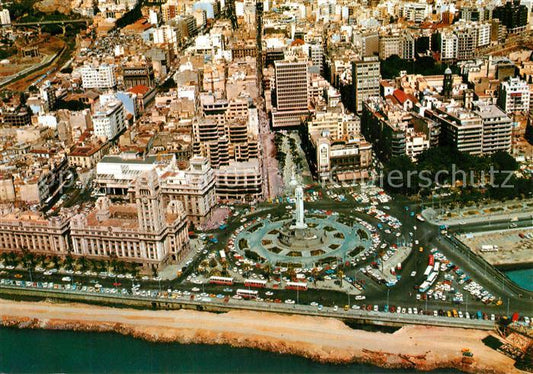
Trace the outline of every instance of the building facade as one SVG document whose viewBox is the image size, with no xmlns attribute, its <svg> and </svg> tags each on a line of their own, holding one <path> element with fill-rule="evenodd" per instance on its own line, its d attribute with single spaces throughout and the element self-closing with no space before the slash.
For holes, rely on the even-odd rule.
<svg viewBox="0 0 533 374">
<path fill-rule="evenodd" d="M 275 109 L 272 113 L 272 122 L 274 128 L 297 126 L 302 122 L 302 116 L 306 116 L 309 111 L 310 98 L 309 89 L 309 83 L 310 81 L 308 68 L 310 64 L 305 60 L 298 60 L 294 61 L 285 60 L 274 62 L 275 82 Z"/>
<path fill-rule="evenodd" d="M 9 208 L 0 210 L 0 251 L 20 251 L 27 250 L 33 253 L 48 255 L 67 255 L 70 249 L 69 238 L 69 216 L 59 216 L 46 218 L 40 213 L 18 210 Z"/>
<path fill-rule="evenodd" d="M 143 173 L 135 182 L 135 203 L 125 204 L 112 204 L 107 197 L 99 198 L 94 209 L 89 214 L 78 214 L 72 218 L 71 225 L 72 253 L 76 256 L 84 256 L 90 258 L 106 258 L 113 257 L 120 260 L 136 262 L 149 267 L 158 268 L 165 263 L 179 261 L 187 254 L 190 247 L 189 242 L 186 216 L 181 203 L 174 200 L 169 203 L 165 207 L 162 201 L 161 189 L 157 175 L 154 171 Z"/>
<path fill-rule="evenodd" d="M 380 63 L 378 57 L 365 57 L 361 60 L 355 61 L 352 62 L 352 84 L 354 92 L 355 105 L 355 109 L 358 113 L 362 112 L 363 106 L 363 102 L 370 97 L 379 96 L 380 92 L 380 82 L 381 78 L 380 69 Z"/>
<path fill-rule="evenodd" d="M 100 137 L 104 137 L 108 139 L 113 139 L 124 130 L 126 129 L 126 125 L 124 115 L 124 108 L 122 102 L 115 100 L 110 100 L 104 105 L 97 108 L 92 116 L 92 120 L 94 129 L 94 134 Z"/>
<path fill-rule="evenodd" d="M 508 80 L 501 83 L 500 86 L 498 98 L 498 105 L 508 114 L 519 112 L 528 113 L 530 108 L 531 94 L 530 88 L 526 81 L 522 81 L 520 78 L 509 78 Z"/>
<path fill-rule="evenodd" d="M 228 166 L 223 166 L 216 170 L 216 193 L 220 200 L 225 201 L 235 201 L 250 202 L 263 198 L 263 184 L 261 163 L 256 159 L 245 162 L 230 162 Z"/>
<path fill-rule="evenodd" d="M 113 88 L 117 85 L 115 74 L 115 66 L 113 65 L 102 64 L 98 67 L 88 66 L 83 66 L 80 70 L 82 82 L 82 87 L 85 89 L 89 89 L 93 88 L 98 89 L 104 89 Z"/>
</svg>

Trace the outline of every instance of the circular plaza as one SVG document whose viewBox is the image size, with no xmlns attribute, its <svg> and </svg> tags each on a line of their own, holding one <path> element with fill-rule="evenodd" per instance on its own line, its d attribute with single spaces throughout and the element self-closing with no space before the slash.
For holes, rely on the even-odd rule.
<svg viewBox="0 0 533 374">
<path fill-rule="evenodd" d="M 305 218 L 305 227 L 300 228 L 294 225 L 294 219 L 285 219 L 273 220 L 265 218 L 239 232 L 235 238 L 235 250 L 243 256 L 248 258 L 253 257 L 257 260 L 269 262 L 274 265 L 298 264 L 304 267 L 313 267 L 324 263 L 335 262 L 339 260 L 346 261 L 356 258 L 359 254 L 372 247 L 372 234 L 369 229 L 359 222 L 355 220 L 349 223 L 337 215 L 314 214 Z"/>
</svg>

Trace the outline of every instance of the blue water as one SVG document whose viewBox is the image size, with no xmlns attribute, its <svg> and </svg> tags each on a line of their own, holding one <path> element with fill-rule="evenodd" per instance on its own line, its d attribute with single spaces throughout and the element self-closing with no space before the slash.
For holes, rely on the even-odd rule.
<svg viewBox="0 0 533 374">
<path fill-rule="evenodd" d="M 529 269 L 506 271 L 505 273 L 511 280 L 523 288 L 528 290 L 533 291 L 533 268 Z"/>
<path fill-rule="evenodd" d="M 7 328 L 0 328 L 0 372 L 13 373 L 57 372 L 74 373 L 119 373 L 162 372 L 185 373 L 370 373 L 413 373 L 409 370 L 387 370 L 367 365 L 356 364 L 346 365 L 324 365 L 297 356 L 283 355 L 249 349 L 233 348 L 221 345 L 187 345 L 163 343 L 153 343 L 113 333 L 91 333 L 66 331 L 22 330 Z M 461 373 L 455 370 L 438 370 L 431 373 Z"/>
</svg>

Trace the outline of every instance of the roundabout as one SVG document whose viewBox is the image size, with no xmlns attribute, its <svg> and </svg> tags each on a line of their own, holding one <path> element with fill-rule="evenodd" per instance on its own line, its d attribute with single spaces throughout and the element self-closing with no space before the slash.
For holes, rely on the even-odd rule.
<svg viewBox="0 0 533 374">
<path fill-rule="evenodd" d="M 371 249 L 373 244 L 373 236 L 370 228 L 359 219 L 344 223 L 337 213 L 328 215 L 320 212 L 313 212 L 306 219 L 303 200 L 303 188 L 293 180 L 292 184 L 295 188 L 295 208 L 293 218 L 280 217 L 276 219 L 267 218 L 247 227 L 238 234 L 235 239 L 235 251 L 247 258 L 253 258 L 261 262 L 267 262 L 276 266 L 282 266 L 297 265 L 303 267 L 315 267 L 327 263 L 331 263 L 351 261 L 361 254 Z"/>
<path fill-rule="evenodd" d="M 337 216 L 327 216 L 321 219 L 318 215 L 307 219 L 308 228 L 301 231 L 294 231 L 291 227 L 293 220 L 289 219 L 285 220 L 273 221 L 266 219 L 240 232 L 237 236 L 235 242 L 235 250 L 246 257 L 250 257 L 250 253 L 254 253 L 267 262 L 280 266 L 290 264 L 296 264 L 306 267 L 312 267 L 331 262 L 335 262 L 339 259 L 350 261 L 366 250 L 370 249 L 372 245 L 372 233 L 362 225 L 357 223 L 351 227 L 339 222 Z"/>
</svg>

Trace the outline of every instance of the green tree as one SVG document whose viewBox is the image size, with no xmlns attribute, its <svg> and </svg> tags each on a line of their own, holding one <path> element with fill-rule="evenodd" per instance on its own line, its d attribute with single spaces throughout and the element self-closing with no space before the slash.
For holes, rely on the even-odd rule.
<svg viewBox="0 0 533 374">
<path fill-rule="evenodd" d="M 23 251 L 23 255 L 22 260 L 26 269 L 30 270 L 34 270 L 33 269 L 35 265 L 35 255 L 31 252 L 25 248 L 21 251 Z"/>
<path fill-rule="evenodd" d="M 84 272 L 88 270 L 89 266 L 89 262 L 85 256 L 84 256 L 77 258 L 76 262 L 80 269 L 80 270 Z"/>
<path fill-rule="evenodd" d="M 64 265 L 65 269 L 70 270 L 72 270 L 73 269 L 74 259 L 71 254 L 69 254 L 65 257 L 64 261 Z"/>
<path fill-rule="evenodd" d="M 418 190 L 418 180 L 415 173 L 417 169 L 409 157 L 404 155 L 391 158 L 391 160 L 385 164 L 384 169 L 383 185 L 386 190 L 397 193 L 408 194 L 416 193 Z"/>
<path fill-rule="evenodd" d="M 519 165 L 515 158 L 508 153 L 503 151 L 499 151 L 491 155 L 490 159 L 494 165 L 495 170 L 515 171 L 519 169 Z"/>
</svg>

